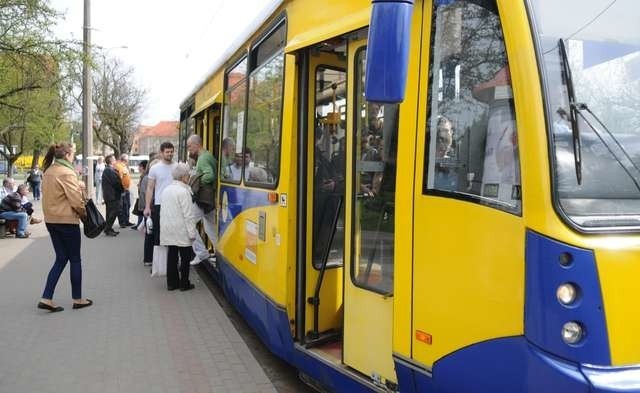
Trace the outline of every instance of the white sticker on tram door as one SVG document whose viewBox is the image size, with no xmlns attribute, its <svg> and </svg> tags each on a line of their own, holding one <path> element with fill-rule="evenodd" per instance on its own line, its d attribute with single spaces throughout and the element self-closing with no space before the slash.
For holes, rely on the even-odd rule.
<svg viewBox="0 0 640 393">
<path fill-rule="evenodd" d="M 257 254 L 258 232 L 258 224 L 252 221 L 247 220 L 245 223 L 246 245 L 245 252 L 245 257 L 250 263 L 257 264 Z"/>
<path fill-rule="evenodd" d="M 280 195 L 280 206 L 283 207 L 287 207 L 287 195 L 288 194 L 284 193 Z"/>
</svg>

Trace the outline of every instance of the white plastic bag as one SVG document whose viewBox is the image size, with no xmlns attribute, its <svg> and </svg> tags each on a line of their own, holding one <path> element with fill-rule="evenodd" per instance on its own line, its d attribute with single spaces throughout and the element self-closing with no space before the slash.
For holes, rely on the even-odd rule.
<svg viewBox="0 0 640 393">
<path fill-rule="evenodd" d="M 139 232 L 144 234 L 146 231 L 145 225 L 145 221 L 144 218 L 136 228 Z"/>
<path fill-rule="evenodd" d="M 147 234 L 152 234 L 153 232 L 153 222 L 151 218 L 152 217 L 147 217 L 144 221 L 146 229 L 145 227 L 145 229 Z"/>
<path fill-rule="evenodd" d="M 151 276 L 159 277 L 166 276 L 167 262 L 168 248 L 165 246 L 154 246 L 153 254 L 152 269 Z"/>
</svg>

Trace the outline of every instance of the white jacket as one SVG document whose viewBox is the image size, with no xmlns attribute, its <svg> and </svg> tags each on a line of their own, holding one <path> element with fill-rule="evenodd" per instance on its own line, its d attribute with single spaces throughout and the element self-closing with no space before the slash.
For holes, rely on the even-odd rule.
<svg viewBox="0 0 640 393">
<path fill-rule="evenodd" d="M 163 190 L 161 199 L 162 201 L 160 211 L 160 244 L 164 246 L 169 246 L 169 245 L 186 247 L 191 245 L 196 236 L 196 223 L 195 218 L 192 213 L 192 193 L 190 187 L 183 182 L 175 180 Z"/>
</svg>

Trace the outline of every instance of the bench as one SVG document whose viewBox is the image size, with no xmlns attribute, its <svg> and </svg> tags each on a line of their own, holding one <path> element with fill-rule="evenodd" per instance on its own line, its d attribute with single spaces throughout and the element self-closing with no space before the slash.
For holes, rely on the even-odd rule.
<svg viewBox="0 0 640 393">
<path fill-rule="evenodd" d="M 0 238 L 6 237 L 11 234 L 16 232 L 17 231 L 18 221 L 12 220 L 8 220 L 1 218 L 0 219 Z"/>
</svg>

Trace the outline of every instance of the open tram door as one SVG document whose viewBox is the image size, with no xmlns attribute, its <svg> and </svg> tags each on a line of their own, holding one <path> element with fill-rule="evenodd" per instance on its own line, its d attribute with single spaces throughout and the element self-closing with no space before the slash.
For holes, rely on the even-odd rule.
<svg viewBox="0 0 640 393">
<path fill-rule="evenodd" d="M 395 170 L 397 143 L 397 105 L 380 105 L 364 102 L 364 76 L 366 49 L 366 29 L 345 36 L 333 38 L 304 49 L 306 57 L 306 113 L 306 142 L 307 161 L 304 173 L 307 190 L 305 197 L 307 214 L 306 235 L 304 346 L 308 351 L 338 367 L 357 373 L 367 383 L 394 385 L 396 380 L 392 360 L 392 338 Z"/>
<path fill-rule="evenodd" d="M 395 386 L 396 380 L 392 358 L 392 341 L 393 309 L 395 189 L 397 146 L 398 105 L 380 104 L 365 101 L 364 88 L 366 57 L 366 39 L 350 41 L 348 48 L 349 89 L 355 99 L 348 111 L 348 127 L 347 150 L 350 154 L 347 167 L 346 236 L 345 249 L 347 253 L 344 278 L 344 364 L 371 378 L 373 382 L 380 385 Z"/>
<path fill-rule="evenodd" d="M 341 362 L 342 312 L 342 293 L 344 250 L 345 150 L 347 93 L 346 68 L 346 39 L 337 37 L 306 48 L 308 59 L 306 93 L 307 98 L 306 147 L 308 156 L 305 178 L 307 190 L 306 199 L 307 223 L 306 227 L 305 300 L 304 340 L 306 348 L 319 352 L 321 356 L 337 363 Z"/>
</svg>

